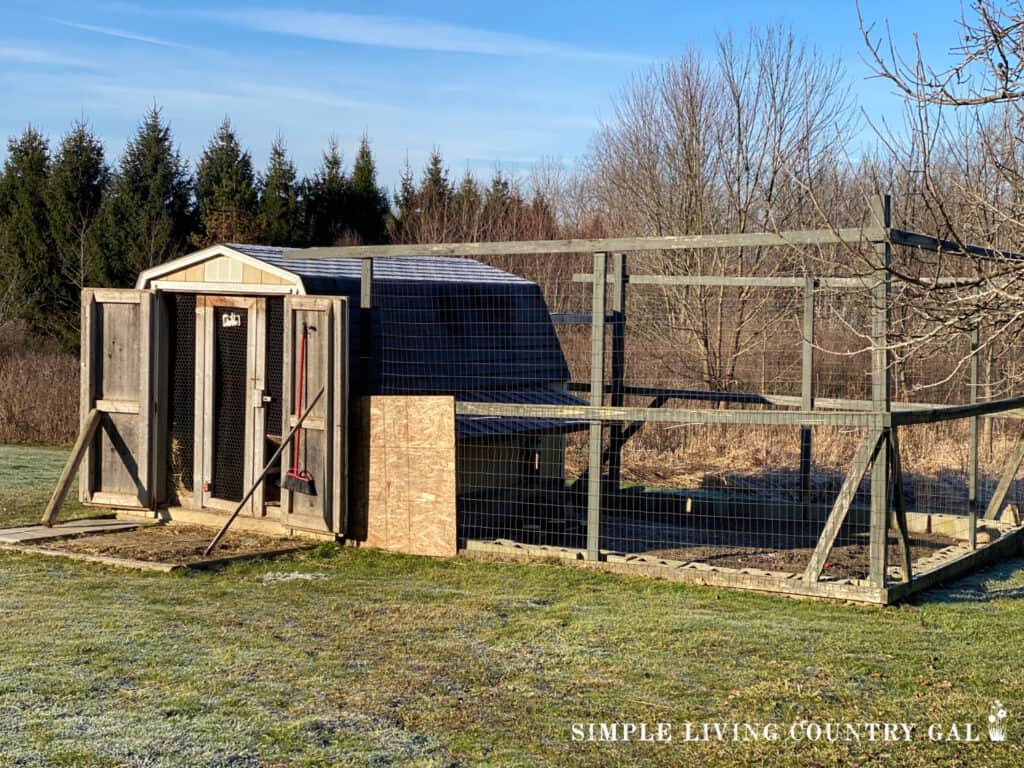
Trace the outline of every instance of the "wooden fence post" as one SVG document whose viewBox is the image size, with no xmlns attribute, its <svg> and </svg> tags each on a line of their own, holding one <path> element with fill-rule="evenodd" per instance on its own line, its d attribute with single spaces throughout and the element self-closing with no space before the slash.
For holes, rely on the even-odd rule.
<svg viewBox="0 0 1024 768">
<path fill-rule="evenodd" d="M 970 419 L 969 447 L 968 462 L 968 535 L 970 550 L 976 549 L 977 543 L 977 535 L 979 464 L 979 435 L 980 417 L 975 416 Z M 979 372 L 980 320 L 977 319 L 971 331 L 970 389 L 968 401 L 972 404 L 976 404 L 978 400 L 980 382 Z"/>
<path fill-rule="evenodd" d="M 815 280 L 810 277 L 806 279 L 803 297 L 803 330 L 802 353 L 801 409 L 808 412 L 814 409 L 814 373 L 813 369 L 814 357 L 814 320 L 815 298 Z M 800 474 L 801 490 L 805 520 L 811 520 L 812 502 L 811 474 L 812 470 L 812 427 L 802 426 L 800 432 Z"/>
<path fill-rule="evenodd" d="M 614 253 L 611 262 L 612 278 L 609 308 L 612 316 L 611 365 L 611 382 L 610 405 L 620 407 L 624 405 L 626 306 L 626 256 L 622 253 Z M 613 423 L 609 429 L 609 446 L 608 479 L 609 487 L 617 491 L 621 483 L 622 450 L 624 442 L 624 423 Z"/>
<path fill-rule="evenodd" d="M 360 320 L 359 337 L 360 341 L 359 362 L 359 379 L 361 391 L 359 394 L 365 396 L 372 394 L 373 390 L 372 358 L 373 338 L 373 279 L 374 267 L 372 258 L 363 258 L 361 262 L 359 316 Z"/>
<path fill-rule="evenodd" d="M 891 287 L 890 280 L 891 247 L 888 238 L 891 225 L 891 199 L 889 195 L 873 198 L 871 208 L 872 228 L 883 228 L 882 239 L 873 241 L 876 259 L 872 300 L 872 409 L 877 415 L 891 413 L 891 398 L 889 332 Z M 876 588 L 883 588 L 886 582 L 889 511 L 890 451 L 884 450 L 876 455 L 871 474 L 870 552 L 869 582 Z"/>
<path fill-rule="evenodd" d="M 592 333 L 590 402 L 592 406 L 603 406 L 605 334 L 605 308 L 607 253 L 597 252 L 593 254 L 592 313 L 591 327 Z M 600 557 L 600 531 L 602 468 L 602 421 L 592 419 L 589 426 L 588 513 L 587 520 L 587 559 L 597 561 Z"/>
</svg>

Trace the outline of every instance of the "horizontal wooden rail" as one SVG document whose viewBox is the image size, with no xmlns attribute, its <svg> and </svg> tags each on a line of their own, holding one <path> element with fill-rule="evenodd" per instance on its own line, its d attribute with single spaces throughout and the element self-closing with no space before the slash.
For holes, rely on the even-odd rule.
<svg viewBox="0 0 1024 768">
<path fill-rule="evenodd" d="M 284 260 L 351 258 L 446 256 L 453 257 L 470 257 L 506 255 L 716 249 L 742 247 L 773 247 L 888 242 L 893 245 L 919 248 L 931 251 L 970 255 L 999 260 L 1024 260 L 1024 255 L 992 248 L 943 240 L 911 231 L 870 226 L 862 228 L 835 228 L 773 232 L 666 236 L 595 238 L 494 242 L 317 247 L 285 250 Z M 834 287 L 847 287 L 835 282 Z"/>
<path fill-rule="evenodd" d="M 885 240 L 885 231 L 880 228 L 844 228 L 751 233 L 667 236 L 601 238 L 463 243 L 353 246 L 343 247 L 318 247 L 286 250 L 284 260 L 352 258 L 446 256 L 453 257 L 470 257 L 504 255 L 714 249 L 720 248 L 849 244 Z"/>
<path fill-rule="evenodd" d="M 684 424 L 731 424 L 797 426 L 849 426 L 875 428 L 886 426 L 886 414 L 870 412 L 781 411 L 777 410 L 700 410 L 599 406 L 569 406 L 467 402 L 456 402 L 456 415 L 477 416 L 595 421 L 611 423 L 639 421 Z"/>
<path fill-rule="evenodd" d="M 999 260 L 1024 260 L 1024 255 L 1012 252 L 968 244 L 962 245 L 954 241 L 943 240 L 913 232 L 896 229 L 889 229 L 889 241 L 894 245 L 914 247 L 935 252 L 941 251 L 953 254 L 964 254 Z"/>
<path fill-rule="evenodd" d="M 920 409 L 892 411 L 891 418 L 891 425 L 904 425 L 934 423 L 970 417 L 990 415 L 994 417 L 1002 416 L 1004 412 L 1012 411 L 1016 409 L 1024 408 L 1024 396 L 1017 397 L 966 405 L 954 405 Z"/>
<path fill-rule="evenodd" d="M 662 397 L 687 401 L 721 402 L 795 408 L 802 407 L 802 396 L 738 392 L 732 392 L 625 385 L 619 389 L 624 395 L 648 397 Z M 872 411 L 872 401 L 865 399 L 830 398 L 814 398 L 814 409 L 831 410 Z M 961 406 L 948 404 L 926 403 L 892 402 L 893 411 L 929 411 Z M 978 415 L 985 418 L 1000 418 L 1019 419 L 1024 418 L 1024 409 L 1013 409 Z M 580 382 L 570 382 L 566 388 L 571 392 L 589 392 L 591 385 Z M 606 385 L 605 392 L 613 391 L 611 385 Z"/>
<path fill-rule="evenodd" d="M 762 276 L 680 275 L 630 274 L 624 282 L 634 285 L 678 286 L 683 287 L 741 287 L 806 289 L 807 279 L 803 277 Z M 874 287 L 876 280 L 872 277 L 813 277 L 815 288 L 857 289 L 868 290 Z M 575 273 L 572 278 L 575 283 L 593 283 L 593 276 L 589 273 Z M 612 283 L 612 278 L 608 277 L 605 282 Z"/>
</svg>

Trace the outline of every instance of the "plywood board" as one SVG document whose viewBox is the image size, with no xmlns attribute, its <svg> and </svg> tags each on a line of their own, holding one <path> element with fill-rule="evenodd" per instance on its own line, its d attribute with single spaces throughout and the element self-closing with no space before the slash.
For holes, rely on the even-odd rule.
<svg viewBox="0 0 1024 768">
<path fill-rule="evenodd" d="M 401 553 L 434 556 L 455 556 L 457 548 L 456 523 L 455 445 L 454 399 L 450 397 L 419 397 L 375 396 L 360 400 L 360 417 L 355 421 L 365 429 L 357 438 L 361 450 L 356 453 L 362 458 L 353 469 L 359 502 L 354 506 L 353 536 L 361 538 L 367 546 Z"/>
</svg>

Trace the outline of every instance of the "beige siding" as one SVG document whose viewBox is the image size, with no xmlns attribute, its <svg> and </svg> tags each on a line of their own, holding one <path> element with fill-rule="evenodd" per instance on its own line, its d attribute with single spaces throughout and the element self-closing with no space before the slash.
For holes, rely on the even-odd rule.
<svg viewBox="0 0 1024 768">
<path fill-rule="evenodd" d="M 158 279 L 165 282 L 200 283 L 204 282 L 255 285 L 288 285 L 292 282 L 261 268 L 224 256 L 215 256 L 202 262 L 162 276 Z"/>
</svg>

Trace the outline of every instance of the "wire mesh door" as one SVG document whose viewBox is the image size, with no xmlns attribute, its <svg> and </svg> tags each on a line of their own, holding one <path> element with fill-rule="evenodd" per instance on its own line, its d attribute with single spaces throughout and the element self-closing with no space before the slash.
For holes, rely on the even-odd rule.
<svg viewBox="0 0 1024 768">
<path fill-rule="evenodd" d="M 245 456 L 245 430 L 239 428 L 246 419 L 248 309 L 215 306 L 213 335 L 214 343 L 213 396 L 213 474 L 210 492 L 213 497 L 239 502 L 244 494 Z"/>
<path fill-rule="evenodd" d="M 197 398 L 194 477 L 202 477 L 202 483 L 195 483 L 197 506 L 215 509 L 233 509 L 250 487 L 263 463 L 263 445 L 265 438 L 264 400 L 263 396 L 264 378 L 265 310 L 263 300 L 258 298 L 206 296 L 197 299 L 197 347 L 203 351 L 197 367 Z M 264 513 L 263 489 L 258 489 L 242 513 L 261 517 Z"/>
</svg>

